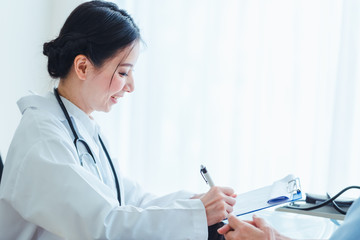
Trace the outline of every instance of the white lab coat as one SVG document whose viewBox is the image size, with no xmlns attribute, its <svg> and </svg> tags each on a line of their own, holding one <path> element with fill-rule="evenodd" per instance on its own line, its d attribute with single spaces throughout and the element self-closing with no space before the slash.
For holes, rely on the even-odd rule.
<svg viewBox="0 0 360 240">
<path fill-rule="evenodd" d="M 193 194 L 182 191 L 159 198 L 144 192 L 137 184 L 121 176 L 117 162 L 113 160 L 120 184 L 122 204 L 118 204 L 113 176 L 107 167 L 106 160 L 100 145 L 97 140 L 99 129 L 95 123 L 82 111 L 66 99 L 62 99 L 79 133 L 87 142 L 101 164 L 104 181 L 90 171 L 80 165 L 79 158 L 73 143 L 73 136 L 53 93 L 49 93 L 46 97 L 34 95 L 25 97 L 19 100 L 18 104 L 23 116 L 12 142 L 8 152 L 0 189 L 0 239 L 8 240 L 17 239 L 74 239 L 78 240 L 91 239 L 157 239 L 165 239 L 169 240 L 182 239 L 207 239 L 208 232 L 205 209 L 200 200 L 189 199 Z"/>
</svg>

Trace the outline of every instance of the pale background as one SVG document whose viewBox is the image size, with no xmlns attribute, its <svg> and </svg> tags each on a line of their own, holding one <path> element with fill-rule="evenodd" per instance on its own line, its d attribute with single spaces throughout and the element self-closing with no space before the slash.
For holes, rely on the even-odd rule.
<svg viewBox="0 0 360 240">
<path fill-rule="evenodd" d="M 145 43 L 135 71 L 136 91 L 129 95 L 108 114 L 99 113 L 95 116 L 110 144 L 111 155 L 119 160 L 123 172 L 140 183 L 151 192 L 162 194 L 181 189 L 202 192 L 208 189 L 199 173 L 200 164 L 206 165 L 216 184 L 230 186 L 239 193 L 269 184 L 291 172 L 300 177 L 305 192 L 334 194 L 348 185 L 360 185 L 360 81 L 360 32 L 360 0 L 311 0 L 306 1 L 272 0 L 235 0 L 231 1 L 199 0 L 148 0 L 122 1 L 116 1 L 121 8 L 127 9 L 141 29 Z M 82 1 L 66 0 L 26 0 L 10 1 L 0 0 L 0 60 L 1 76 L 0 99 L 1 115 L 0 134 L 0 152 L 5 157 L 13 134 L 21 117 L 15 102 L 30 90 L 44 95 L 54 84 L 46 70 L 46 59 L 42 54 L 42 44 L 56 37 L 67 16 Z"/>
</svg>

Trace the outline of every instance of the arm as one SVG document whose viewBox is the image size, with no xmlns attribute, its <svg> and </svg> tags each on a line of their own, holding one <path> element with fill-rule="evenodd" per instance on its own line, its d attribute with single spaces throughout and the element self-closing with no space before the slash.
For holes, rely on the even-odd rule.
<svg viewBox="0 0 360 240">
<path fill-rule="evenodd" d="M 207 193 L 201 194 L 195 194 L 184 191 L 177 192 L 167 195 L 161 197 L 157 197 L 151 194 L 144 192 L 138 184 L 128 179 L 123 179 L 125 187 L 125 196 L 131 196 L 126 198 L 126 203 L 141 207 L 156 206 L 165 207 L 172 203 L 177 201 L 181 199 L 183 200 L 188 199 L 198 199 L 197 201 L 202 203 L 204 207 L 206 212 L 207 221 L 208 227 L 223 220 L 227 218 L 228 214 L 233 211 L 233 207 L 236 202 L 235 197 L 237 196 L 234 193 L 233 189 L 226 187 L 212 187 Z"/>
<path fill-rule="evenodd" d="M 348 211 L 345 218 L 344 222 L 341 225 L 334 233 L 331 237 L 330 240 L 337 240 L 341 239 L 354 240 L 359 239 L 360 233 L 360 227 L 359 229 L 360 223 L 360 198 L 358 198 L 351 206 Z"/>
<path fill-rule="evenodd" d="M 124 184 L 121 188 L 123 192 L 122 198 L 125 198 L 125 204 L 128 204 L 144 208 L 151 206 L 167 207 L 168 205 L 180 200 L 184 201 L 186 199 L 199 199 L 205 208 L 207 221 L 208 226 L 218 223 L 227 218 L 228 214 L 231 213 L 236 202 L 236 196 L 233 189 L 226 187 L 220 187 L 216 186 L 211 188 L 207 193 L 199 194 L 195 194 L 184 191 L 175 192 L 161 197 L 158 197 L 152 194 L 145 192 L 136 182 L 126 178 L 123 178 L 118 180 Z M 116 160 L 113 165 L 117 166 L 116 169 L 120 169 Z M 118 174 L 118 176 L 122 176 L 122 174 Z M 105 141 L 106 143 L 106 139 L 104 136 Z"/>
<path fill-rule="evenodd" d="M 207 231 L 205 210 L 200 201 L 186 200 L 180 200 L 170 203 L 166 207 L 148 206 L 140 207 L 132 205 L 118 206 L 116 195 L 113 191 L 78 164 L 71 148 L 71 141 L 69 145 L 60 143 L 58 139 L 48 139 L 36 143 L 30 149 L 17 151 L 12 159 L 21 159 L 21 165 L 13 165 L 13 185 L 8 191 L 6 199 L 23 218 L 65 239 L 182 239 L 186 238 L 197 239 L 206 239 Z"/>
<path fill-rule="evenodd" d="M 280 234 L 274 229 L 266 223 L 266 221 L 253 215 L 253 221 L 242 221 L 237 218 L 233 215 L 230 215 L 228 219 L 229 223 L 218 230 L 219 233 L 224 235 L 226 240 L 245 240 L 249 239 L 256 240 L 292 240 Z"/>
</svg>

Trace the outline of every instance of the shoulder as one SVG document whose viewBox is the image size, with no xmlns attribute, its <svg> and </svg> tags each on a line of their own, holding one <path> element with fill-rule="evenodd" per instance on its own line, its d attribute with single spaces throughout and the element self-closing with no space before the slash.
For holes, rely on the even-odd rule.
<svg viewBox="0 0 360 240">
<path fill-rule="evenodd" d="M 32 139 L 32 141 L 48 139 L 61 136 L 64 137 L 66 136 L 70 138 L 69 133 L 66 128 L 64 119 L 53 113 L 44 109 L 38 108 L 28 108 L 23 113 L 23 115 L 17 129 L 14 138 L 18 135 L 22 138 L 27 139 L 27 138 Z"/>
<path fill-rule="evenodd" d="M 332 234 L 331 240 L 340 239 L 346 239 L 350 240 L 355 239 L 353 240 L 359 239 L 360 235 L 360 227 L 359 229 L 360 223 L 360 198 L 354 202 L 349 210 L 348 214 L 347 214 L 344 222 L 343 223 L 333 235 Z"/>
<path fill-rule="evenodd" d="M 60 113 L 57 105 L 51 98 L 34 95 L 22 98 L 17 103 L 22 114 L 22 117 L 13 137 L 9 150 L 9 159 L 23 162 L 29 152 L 33 152 L 48 151 L 47 155 L 60 150 L 63 152 L 68 151 L 77 154 L 72 142 L 72 137 L 67 129 L 66 121 Z"/>
<path fill-rule="evenodd" d="M 4 184 L 8 186 L 9 193 L 13 192 L 9 189 L 15 188 L 17 179 L 27 176 L 34 176 L 31 174 L 38 174 L 33 169 L 44 169 L 45 166 L 56 166 L 56 164 L 78 164 L 78 156 L 72 140 L 72 137 L 67 129 L 62 117 L 54 111 L 56 105 L 51 104 L 51 100 L 48 104 L 46 99 L 38 99 L 42 104 L 34 104 L 31 102 L 35 99 L 18 104 L 23 116 L 16 130 L 9 148 L 6 159 L 3 178 Z"/>
<path fill-rule="evenodd" d="M 17 103 L 20 111 L 22 114 L 22 118 L 18 127 L 18 132 L 19 130 L 21 134 L 25 133 L 29 133 L 33 134 L 32 138 L 40 136 L 41 138 L 54 136 L 53 135 L 55 131 L 59 134 L 67 132 L 64 123 L 65 123 L 65 119 L 58 104 L 57 103 L 55 97 L 51 92 L 46 96 L 32 95 L 21 98 Z"/>
</svg>

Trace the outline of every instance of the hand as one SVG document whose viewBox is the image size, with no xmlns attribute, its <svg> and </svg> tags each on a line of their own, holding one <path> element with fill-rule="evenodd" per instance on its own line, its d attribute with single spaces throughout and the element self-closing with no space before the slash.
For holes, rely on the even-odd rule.
<svg viewBox="0 0 360 240">
<path fill-rule="evenodd" d="M 218 233 L 224 235 L 226 240 L 292 240 L 280 234 L 274 229 L 266 223 L 264 219 L 253 216 L 253 221 L 242 221 L 237 218 L 233 215 L 229 215 L 228 220 L 229 224 L 225 225 L 219 229 L 218 228 Z"/>
<path fill-rule="evenodd" d="M 231 213 L 236 202 L 235 198 L 236 196 L 233 189 L 226 187 L 221 187 L 215 186 L 210 189 L 207 193 L 199 196 L 199 198 L 205 206 L 208 226 L 215 224 L 227 218 L 228 214 Z"/>
</svg>

